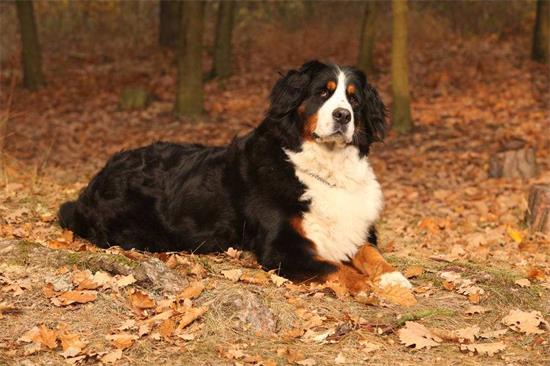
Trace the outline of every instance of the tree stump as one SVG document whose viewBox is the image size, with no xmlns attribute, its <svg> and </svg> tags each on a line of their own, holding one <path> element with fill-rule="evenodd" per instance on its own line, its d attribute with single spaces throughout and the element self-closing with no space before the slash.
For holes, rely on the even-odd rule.
<svg viewBox="0 0 550 366">
<path fill-rule="evenodd" d="M 152 102 L 152 96 L 150 92 L 144 88 L 140 87 L 130 87 L 123 90 L 120 96 L 120 109 L 125 110 L 144 109 Z"/>
<path fill-rule="evenodd" d="M 501 142 L 499 151 L 491 156 L 489 167 L 489 177 L 494 178 L 516 178 L 527 179 L 535 177 L 537 174 L 537 166 L 535 152 L 534 148 L 526 146 L 526 142 L 518 138 Z"/>
<path fill-rule="evenodd" d="M 528 200 L 528 208 L 526 212 L 525 219 L 533 231 L 539 231 L 550 235 L 550 184 L 536 184 L 531 187 Z"/>
</svg>

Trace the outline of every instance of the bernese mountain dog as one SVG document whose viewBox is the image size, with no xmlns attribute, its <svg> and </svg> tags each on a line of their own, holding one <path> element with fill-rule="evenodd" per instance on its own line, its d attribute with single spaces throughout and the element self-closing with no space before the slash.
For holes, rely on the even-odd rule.
<svg viewBox="0 0 550 366">
<path fill-rule="evenodd" d="M 367 81 L 365 74 L 356 68 L 311 61 L 281 77 L 271 91 L 269 108 L 264 119 L 256 129 L 223 147 L 158 142 L 148 146 L 115 154 L 83 190 L 77 200 L 64 203 L 59 210 L 60 225 L 101 247 L 118 246 L 156 252 L 185 251 L 196 253 L 222 252 L 232 246 L 253 252 L 263 267 L 295 280 L 338 281 L 354 293 L 370 288 L 373 284 L 382 287 L 393 284 L 410 287 L 408 280 L 384 260 L 377 248 L 375 225 L 383 205 L 382 191 L 367 157 L 372 143 L 383 140 L 386 132 L 386 109 L 377 92 Z"/>
</svg>

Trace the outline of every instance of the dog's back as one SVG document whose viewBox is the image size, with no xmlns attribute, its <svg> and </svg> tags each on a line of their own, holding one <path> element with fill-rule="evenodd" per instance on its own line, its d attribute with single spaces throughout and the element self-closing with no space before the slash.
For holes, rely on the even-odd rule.
<svg viewBox="0 0 550 366">
<path fill-rule="evenodd" d="M 77 200 L 66 202 L 60 207 L 58 215 L 61 227 L 68 229 L 102 247 L 117 245 L 127 248 L 149 249 L 155 251 L 163 251 L 174 250 L 174 245 L 181 244 L 185 234 L 181 232 L 181 223 L 172 226 L 172 220 L 185 220 L 186 216 L 208 219 L 212 217 L 208 207 L 208 190 L 216 190 L 221 183 L 221 179 L 225 149 L 193 144 L 175 144 L 159 142 L 139 149 L 120 152 L 113 156 L 82 192 Z M 201 223 L 196 220 L 187 223 L 197 237 L 211 235 L 211 229 L 201 230 Z M 179 197 L 187 202 L 170 202 L 166 197 Z M 172 194 L 175 189 L 186 193 L 182 195 Z M 183 206 L 192 213 L 181 212 Z M 196 242 L 197 238 L 189 238 L 191 242 Z"/>
</svg>

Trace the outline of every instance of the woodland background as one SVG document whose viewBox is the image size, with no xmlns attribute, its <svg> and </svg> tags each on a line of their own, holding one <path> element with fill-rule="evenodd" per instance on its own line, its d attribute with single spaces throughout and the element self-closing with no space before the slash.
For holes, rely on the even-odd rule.
<svg viewBox="0 0 550 366">
<path fill-rule="evenodd" d="M 306 1 L 224 2 L 110 1 L 0 1 L 0 364 L 58 364 L 65 363 L 261 365 L 405 364 L 548 364 L 550 360 L 549 330 L 550 312 L 550 213 L 549 68 L 548 63 L 549 1 L 310 2 Z M 356 299 L 334 284 L 328 287 L 293 284 L 259 269 L 252 257 L 235 250 L 215 256 L 172 253 L 157 255 L 112 249 L 100 250 L 60 229 L 54 215 L 61 201 L 74 197 L 113 152 L 161 140 L 223 144 L 258 125 L 266 109 L 269 90 L 281 73 L 311 59 L 361 65 L 391 111 L 393 130 L 385 143 L 375 147 L 370 158 L 383 188 L 386 205 L 379 227 L 382 250 L 416 285 L 412 293 L 378 293 Z"/>
</svg>

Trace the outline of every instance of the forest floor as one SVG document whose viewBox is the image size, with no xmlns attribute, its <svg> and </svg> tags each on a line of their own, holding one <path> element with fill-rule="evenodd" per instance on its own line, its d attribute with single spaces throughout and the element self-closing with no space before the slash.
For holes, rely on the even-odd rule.
<svg viewBox="0 0 550 366">
<path fill-rule="evenodd" d="M 314 365 L 473 364 L 547 365 L 550 361 L 550 238 L 529 231 L 523 223 L 530 184 L 550 181 L 550 145 L 547 132 L 550 120 L 548 75 L 543 67 L 529 61 L 517 44 L 528 44 L 527 40 L 486 38 L 458 42 L 442 51 L 430 46 L 411 55 L 413 107 L 416 128 L 409 136 L 390 135 L 386 142 L 375 147 L 370 158 L 384 190 L 385 209 L 379 225 L 381 248 L 389 260 L 412 279 L 417 303 L 409 308 L 368 298 L 354 299 L 338 289 L 294 284 L 260 270 L 248 255 L 235 251 L 213 255 L 171 253 L 164 255 L 98 249 L 60 229 L 54 216 L 60 203 L 75 196 L 111 153 L 159 140 L 186 141 L 221 144 L 257 126 L 267 106 L 267 94 L 279 71 L 305 61 L 289 57 L 278 63 L 274 58 L 246 69 L 239 55 L 239 73 L 223 83 L 215 80 L 206 84 L 206 116 L 194 121 L 177 121 L 171 114 L 175 81 L 171 53 L 145 49 L 124 64 L 100 53 L 57 53 L 44 55 L 49 85 L 35 94 L 19 89 L 9 73 L 1 73 L 1 122 L 5 123 L 0 200 L 0 363 L 22 365 L 76 363 L 223 365 Z M 520 137 L 536 148 L 541 174 L 531 181 L 488 179 L 488 159 L 503 138 Z M 156 97 L 148 109 L 128 112 L 118 109 L 118 95 L 124 86 L 144 84 Z M 389 102 L 389 73 L 384 69 L 371 82 L 380 90 L 384 100 Z M 320 57 L 335 57 L 335 51 L 327 48 Z"/>
</svg>

